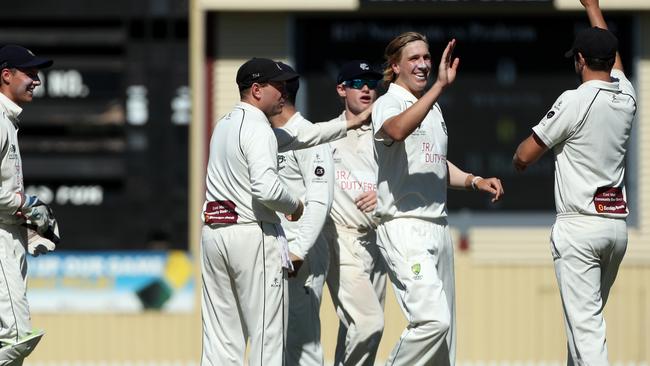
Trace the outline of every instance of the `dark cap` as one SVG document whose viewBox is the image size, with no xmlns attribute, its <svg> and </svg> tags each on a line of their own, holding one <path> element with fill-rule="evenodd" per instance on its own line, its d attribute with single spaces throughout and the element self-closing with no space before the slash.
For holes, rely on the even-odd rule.
<svg viewBox="0 0 650 366">
<path fill-rule="evenodd" d="M 6 45 L 0 49 L 0 69 L 7 68 L 46 68 L 52 65 L 54 61 L 44 58 L 38 57 L 31 51 L 19 45 Z"/>
<path fill-rule="evenodd" d="M 287 81 L 285 88 L 286 93 L 289 95 L 295 96 L 297 93 L 299 89 L 299 78 L 295 78 Z M 276 63 L 278 63 L 283 71 L 288 73 L 292 73 L 297 75 L 296 71 L 289 65 L 279 61 Z"/>
<path fill-rule="evenodd" d="M 250 87 L 254 83 L 264 83 L 272 81 L 286 81 L 298 78 L 299 75 L 294 72 L 288 72 L 283 70 L 279 63 L 269 59 L 263 58 L 252 58 L 243 64 L 239 69 L 237 73 L 236 80 L 240 90 Z"/>
<path fill-rule="evenodd" d="M 596 27 L 591 28 L 583 29 L 577 33 L 572 48 L 564 54 L 567 57 L 572 57 L 579 52 L 586 58 L 608 59 L 615 58 L 618 46 L 618 41 L 615 35 L 608 30 Z"/>
<path fill-rule="evenodd" d="M 339 74 L 337 78 L 337 85 L 347 80 L 358 79 L 364 77 L 373 80 L 379 80 L 383 78 L 383 74 L 377 71 L 372 67 L 370 63 L 365 60 L 356 60 L 345 63 L 341 68 Z"/>
</svg>

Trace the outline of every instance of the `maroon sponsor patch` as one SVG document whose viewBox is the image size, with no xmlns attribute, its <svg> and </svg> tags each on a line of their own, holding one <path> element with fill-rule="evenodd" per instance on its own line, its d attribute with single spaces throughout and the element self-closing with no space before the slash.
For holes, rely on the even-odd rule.
<svg viewBox="0 0 650 366">
<path fill-rule="evenodd" d="M 599 187 L 594 195 L 594 203 L 596 212 L 601 213 L 623 214 L 627 213 L 627 206 L 623 194 L 622 188 L 610 187 Z"/>
<path fill-rule="evenodd" d="M 207 224 L 232 224 L 237 223 L 238 215 L 236 212 L 236 205 L 233 201 L 225 200 L 223 201 L 212 201 L 207 203 L 206 208 L 204 212 L 204 222 Z"/>
</svg>

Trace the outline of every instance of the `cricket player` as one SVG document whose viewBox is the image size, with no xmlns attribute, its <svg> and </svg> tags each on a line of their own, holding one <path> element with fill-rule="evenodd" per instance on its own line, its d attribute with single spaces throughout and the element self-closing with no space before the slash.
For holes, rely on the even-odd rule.
<svg viewBox="0 0 650 366">
<path fill-rule="evenodd" d="M 303 200 L 306 207 L 300 220 L 293 223 L 281 216 L 282 225 L 288 241 L 289 253 L 294 269 L 289 275 L 288 283 L 289 301 L 289 315 L 288 320 L 286 366 L 322 366 L 324 361 L 321 344 L 320 309 L 322 294 L 328 267 L 328 248 L 321 232 L 329 213 L 333 199 L 334 179 L 334 171 L 330 149 L 327 143 L 310 148 L 285 152 L 278 155 L 278 169 L 281 181 L 295 194 Z M 270 118 L 273 128 L 290 127 L 312 122 L 307 121 L 294 107 L 300 82 L 296 79 L 286 82 L 286 101 L 281 113 Z M 281 67 L 288 72 L 295 72 L 290 66 L 280 62 Z"/>
<path fill-rule="evenodd" d="M 563 307 L 568 346 L 567 365 L 609 365 L 603 311 L 627 246 L 626 218 L 628 213 L 625 185 L 625 159 L 637 106 L 635 90 L 623 71 L 616 37 L 608 30 L 597 0 L 581 0 L 592 26 L 577 33 L 573 46 L 566 56 L 573 58 L 576 72 L 583 82 L 577 89 L 565 91 L 541 120 L 533 129 L 533 133 L 518 146 L 512 162 L 518 171 L 523 171 L 541 157 L 548 149 L 552 149 L 555 159 L 555 200 L 557 215 L 551 234 L 551 251 Z"/>
<path fill-rule="evenodd" d="M 345 136 L 347 129 L 355 128 L 367 120 L 368 114 L 350 121 L 319 124 L 299 123 L 283 128 L 271 129 L 268 117 L 281 113 L 285 100 L 285 82 L 299 77 L 294 73 L 283 71 L 279 63 L 263 58 L 252 58 L 239 68 L 236 80 L 240 93 L 240 103 L 216 124 L 210 143 L 210 153 L 206 178 L 206 200 L 203 211 L 202 253 L 203 294 L 202 298 L 203 340 L 202 365 L 239 365 L 243 363 L 247 340 L 250 339 L 250 365 L 282 365 L 285 359 L 285 343 L 287 311 L 287 270 L 293 268 L 289 255 L 287 241 L 275 211 L 286 214 L 289 221 L 297 221 L 305 208 L 297 195 L 291 194 L 280 181 L 277 169 L 277 152 L 309 147 Z"/>
<path fill-rule="evenodd" d="M 437 365 L 455 365 L 455 324 L 453 248 L 447 222 L 446 194 L 447 188 L 480 190 L 493 195 L 492 202 L 501 199 L 504 190 L 498 178 L 482 178 L 463 171 L 447 160 L 447 131 L 440 107 L 436 102 L 446 87 L 454 83 L 460 59 L 452 59 L 455 39 L 448 43 L 441 57 L 435 81 L 428 91 L 426 87 L 431 70 L 431 56 L 426 38 L 419 33 L 407 32 L 396 37 L 387 45 L 385 53 L 387 67 L 384 72 L 384 80 L 389 83 L 388 91 L 373 104 L 372 121 L 378 167 L 377 208 L 374 215 L 380 220 L 377 230 L 378 245 L 387 265 L 387 269 L 399 302 L 409 324 L 391 353 L 387 364 L 397 366 Z"/>
<path fill-rule="evenodd" d="M 330 265 L 327 282 L 340 322 L 334 364 L 350 366 L 373 366 L 383 331 L 384 321 L 384 303 L 386 287 L 386 272 L 376 242 L 376 222 L 372 216 L 376 203 L 376 187 L 377 165 L 374 157 L 372 129 L 371 125 L 363 125 L 347 132 L 347 137 L 330 143 L 332 150 L 336 172 L 336 181 L 331 218 L 324 230 L 330 249 Z M 341 67 L 337 80 L 336 90 L 344 105 L 344 111 L 331 121 L 345 121 L 371 109 L 372 103 L 376 100 L 378 84 L 383 75 L 372 68 L 370 62 L 363 60 L 355 60 L 346 63 Z"/>
<path fill-rule="evenodd" d="M 201 256 L 203 287 L 202 305 L 203 325 L 203 350 L 201 364 L 219 366 L 244 364 L 247 339 L 250 340 L 249 365 L 283 365 L 286 310 L 286 269 L 291 268 L 286 243 L 276 211 L 286 214 L 290 220 L 296 220 L 302 215 L 303 205 L 297 195 L 290 192 L 280 181 L 277 170 L 277 141 L 267 118 L 280 113 L 284 104 L 285 82 L 297 78 L 297 74 L 283 71 L 275 61 L 262 58 L 253 58 L 242 65 L 237 72 L 236 81 L 240 91 L 241 101 L 216 124 L 211 140 L 206 182 L 207 191 L 204 209 Z"/>
<path fill-rule="evenodd" d="M 0 366 L 7 365 L 19 366 L 32 351 L 43 335 L 42 331 L 32 329 L 29 309 L 26 293 L 26 275 L 27 271 L 26 250 L 33 255 L 43 254 L 55 248 L 52 240 L 58 241 L 58 237 L 49 236 L 52 232 L 54 220 L 51 210 L 35 196 L 26 195 L 24 191 L 21 156 L 17 136 L 20 123 L 19 117 L 22 111 L 22 106 L 32 101 L 35 88 L 42 84 L 38 76 L 39 70 L 51 66 L 53 61 L 35 56 L 30 50 L 18 45 L 6 45 L 0 49 L 0 176 L 2 187 L 0 191 L 0 268 L 3 274 L 3 279 L 0 283 Z"/>
</svg>

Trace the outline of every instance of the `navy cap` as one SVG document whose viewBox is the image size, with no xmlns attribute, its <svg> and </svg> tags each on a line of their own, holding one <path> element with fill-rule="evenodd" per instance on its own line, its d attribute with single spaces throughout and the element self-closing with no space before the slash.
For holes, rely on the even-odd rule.
<svg viewBox="0 0 650 366">
<path fill-rule="evenodd" d="M 280 64 L 272 60 L 264 58 L 252 58 L 242 65 L 237 72 L 236 81 L 240 90 L 250 87 L 254 83 L 265 83 L 271 81 L 286 81 L 298 78 L 299 76 L 297 73 L 293 72 L 284 71 L 280 65 Z"/>
<path fill-rule="evenodd" d="M 295 78 L 295 79 L 288 80 L 285 87 L 287 94 L 292 95 L 296 95 L 298 91 L 299 87 L 299 78 Z M 295 70 L 289 65 L 282 62 L 278 62 L 278 63 L 283 71 L 290 73 L 297 74 Z"/>
<path fill-rule="evenodd" d="M 608 30 L 596 27 L 582 29 L 576 35 L 572 48 L 564 54 L 567 57 L 572 57 L 579 52 L 586 58 L 610 59 L 615 57 L 618 47 L 618 41 L 615 35 Z"/>
<path fill-rule="evenodd" d="M 337 85 L 347 80 L 363 78 L 374 80 L 379 80 L 383 78 L 383 74 L 377 71 L 372 67 L 370 63 L 365 60 L 356 60 L 345 63 L 341 68 L 339 74 L 337 78 Z"/>
<path fill-rule="evenodd" d="M 7 68 L 47 68 L 53 64 L 53 60 L 38 57 L 31 51 L 19 45 L 6 45 L 0 49 L 0 69 Z"/>
</svg>

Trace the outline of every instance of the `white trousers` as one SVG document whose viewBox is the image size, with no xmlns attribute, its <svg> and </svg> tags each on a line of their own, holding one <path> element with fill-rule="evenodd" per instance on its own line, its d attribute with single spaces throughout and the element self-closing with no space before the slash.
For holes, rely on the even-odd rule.
<svg viewBox="0 0 650 366">
<path fill-rule="evenodd" d="M 15 225 L 0 224 L 0 341 L 5 340 L 14 342 L 30 333 L 32 329 L 29 308 L 26 293 L 26 280 L 27 270 L 26 253 L 27 233 L 25 228 Z M 6 363 L 17 366 L 22 364 L 22 357 L 15 360 L 0 360 L 0 363 Z"/>
<path fill-rule="evenodd" d="M 454 262 L 452 242 L 446 220 L 441 218 L 434 222 L 411 218 L 398 218 L 381 223 L 377 230 L 378 245 L 387 265 L 388 273 L 401 308 L 409 323 L 391 353 L 387 365 L 394 366 L 455 365 L 455 307 Z"/>
<path fill-rule="evenodd" d="M 567 365 L 594 366 L 609 365 L 606 341 L 606 327 L 603 315 L 604 307 L 607 301 L 610 289 L 614 282 L 627 246 L 627 229 L 625 220 L 582 215 L 559 216 L 553 227 L 551 237 L 551 247 L 558 284 L 562 301 L 568 345 Z"/>
<path fill-rule="evenodd" d="M 332 224 L 327 224 L 322 234 L 327 238 L 330 252 L 330 266 L 327 281 L 339 321 L 340 319 L 334 366 L 373 366 L 384 327 L 384 304 L 386 289 L 386 271 L 376 243 L 376 233 L 372 231 L 362 232 Z"/>
<path fill-rule="evenodd" d="M 320 366 L 324 364 L 321 340 L 320 308 L 322 300 L 322 294 L 329 263 L 327 245 L 321 234 L 308 253 L 296 277 L 289 278 L 288 282 L 289 288 L 289 318 L 287 334 L 287 351 L 286 366 Z"/>
<path fill-rule="evenodd" d="M 247 339 L 250 343 L 248 356 L 249 365 L 280 366 L 284 364 L 285 343 L 287 308 L 285 303 L 286 295 L 286 270 L 282 268 L 280 244 L 276 238 L 277 233 L 273 224 L 239 224 L 223 226 L 203 226 L 201 244 L 203 345 L 201 366 L 240 366 L 244 364 Z"/>
</svg>

